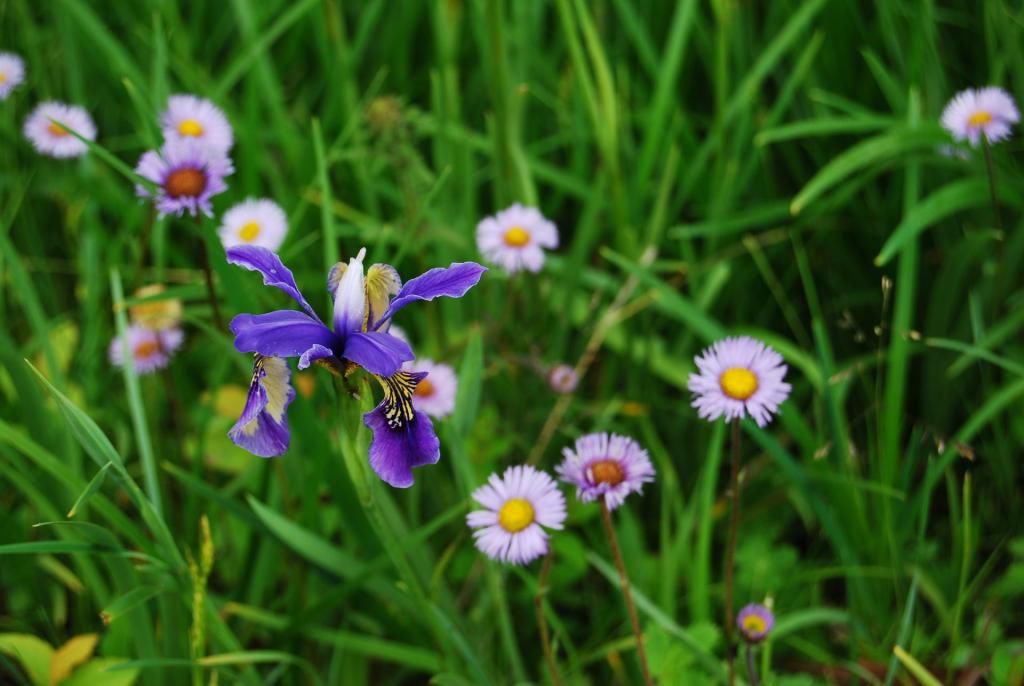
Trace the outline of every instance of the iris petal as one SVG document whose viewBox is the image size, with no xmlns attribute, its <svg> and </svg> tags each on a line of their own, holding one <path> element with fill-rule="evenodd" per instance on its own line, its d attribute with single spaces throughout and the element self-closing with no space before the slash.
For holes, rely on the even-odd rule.
<svg viewBox="0 0 1024 686">
<path fill-rule="evenodd" d="M 448 268 L 434 268 L 405 283 L 395 298 L 380 319 L 381 322 L 391 319 L 395 313 L 411 302 L 417 300 L 432 300 L 437 297 L 462 297 L 467 291 L 478 283 L 486 268 L 474 262 L 452 263 Z"/>
<path fill-rule="evenodd" d="M 252 245 L 245 245 L 228 248 L 226 252 L 228 262 L 252 271 L 256 271 L 262 274 L 265 284 L 279 289 L 291 296 L 310 316 L 319 321 L 315 312 L 305 299 L 297 287 L 293 274 L 281 261 L 278 255 L 267 249 Z"/>
<path fill-rule="evenodd" d="M 364 423 L 374 432 L 369 451 L 370 466 L 383 481 L 396 488 L 407 488 L 414 484 L 413 468 L 437 463 L 440 457 L 439 442 L 429 417 L 420 412 L 415 412 L 413 418 L 400 426 L 392 427 L 389 423 L 385 400 L 372 411 L 364 415 Z"/>
<path fill-rule="evenodd" d="M 230 329 L 235 335 L 235 348 L 241 352 L 255 352 L 266 356 L 283 357 L 297 357 L 314 345 L 321 345 L 327 348 L 335 348 L 339 339 L 321 322 L 297 311 L 289 310 L 280 310 L 260 315 L 242 314 L 235 317 L 230 324 Z"/>
<path fill-rule="evenodd" d="M 347 359 L 357 364 L 373 374 L 385 377 L 395 374 L 404 362 L 414 359 L 414 355 L 409 345 L 405 342 L 389 334 L 381 332 L 357 332 L 349 334 L 346 340 L 343 356 Z"/>
<path fill-rule="evenodd" d="M 283 359 L 257 355 L 246 405 L 236 424 L 229 430 L 228 435 L 235 444 L 260 457 L 276 457 L 287 451 L 290 441 L 290 434 L 287 421 L 287 407 L 295 399 L 295 392 L 290 383 L 290 369 Z"/>
</svg>

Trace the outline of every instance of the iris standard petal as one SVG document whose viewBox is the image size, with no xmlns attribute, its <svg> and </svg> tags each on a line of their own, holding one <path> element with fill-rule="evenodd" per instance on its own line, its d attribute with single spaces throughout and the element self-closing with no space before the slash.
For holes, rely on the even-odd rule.
<svg viewBox="0 0 1024 686">
<path fill-rule="evenodd" d="M 372 411 L 364 415 L 364 423 L 374 432 L 369 451 L 370 466 L 381 479 L 393 487 L 406 488 L 414 484 L 413 468 L 437 463 L 440 457 L 439 441 L 429 418 L 423 412 L 416 412 L 411 420 L 393 428 L 389 423 L 385 400 Z"/>
<path fill-rule="evenodd" d="M 467 291 L 478 283 L 486 268 L 474 262 L 452 263 L 448 268 L 434 268 L 405 283 L 395 298 L 380 319 L 381 322 L 388 320 L 406 305 L 415 300 L 432 300 L 437 297 L 462 297 Z"/>
<path fill-rule="evenodd" d="M 240 418 L 227 434 L 233 443 L 260 457 L 274 457 L 283 454 L 289 448 L 290 436 L 287 421 L 287 407 L 295 399 L 295 392 L 290 383 L 290 370 L 286 361 L 280 358 L 270 358 L 257 355 L 247 401 Z"/>
<path fill-rule="evenodd" d="M 330 360 L 340 368 L 340 360 L 338 360 L 333 350 L 320 344 L 315 344 L 301 354 L 298 364 L 298 369 L 303 370 L 309 367 L 315 362 L 319 360 Z"/>
<path fill-rule="evenodd" d="M 281 310 L 259 315 L 241 314 L 231 320 L 230 329 L 235 335 L 235 348 L 241 352 L 255 352 L 263 355 L 277 357 L 297 357 L 315 345 L 321 345 L 332 349 L 337 347 L 338 339 L 332 331 L 319 321 L 301 312 L 290 310 Z"/>
<path fill-rule="evenodd" d="M 349 335 L 346 339 L 343 357 L 357 364 L 373 374 L 380 376 L 391 376 L 400 369 L 402 363 L 414 359 L 414 355 L 409 345 L 404 341 L 386 333 L 380 332 L 356 332 Z"/>
<path fill-rule="evenodd" d="M 315 319 L 319 320 L 315 312 L 305 299 L 299 290 L 292 273 L 288 268 L 284 266 L 278 255 L 268 249 L 252 245 L 244 245 L 226 249 L 227 262 L 262 274 L 265 285 L 277 288 L 288 294 Z"/>
<path fill-rule="evenodd" d="M 362 259 L 365 254 L 364 248 L 357 256 L 351 259 L 341 276 L 335 295 L 333 317 L 335 332 L 343 338 L 352 332 L 362 331 L 366 308 L 366 298 L 364 274 Z"/>
</svg>

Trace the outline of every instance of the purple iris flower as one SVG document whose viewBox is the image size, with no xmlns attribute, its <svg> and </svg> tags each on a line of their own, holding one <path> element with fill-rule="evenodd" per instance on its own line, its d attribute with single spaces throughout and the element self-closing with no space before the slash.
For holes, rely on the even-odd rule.
<svg viewBox="0 0 1024 686">
<path fill-rule="evenodd" d="M 261 457 L 281 456 L 290 444 L 285 411 L 293 396 L 286 363 L 268 365 L 268 360 L 297 357 L 300 371 L 315 363 L 342 375 L 358 365 L 378 379 L 385 396 L 375 409 L 364 415 L 364 423 L 374 432 L 369 452 L 370 465 L 382 480 L 401 489 L 413 485 L 412 468 L 438 462 L 439 442 L 429 417 L 413 408 L 412 399 L 417 384 L 426 374 L 402 370 L 402 364 L 415 358 L 408 344 L 386 332 L 392 316 L 412 301 L 462 296 L 479 281 L 486 268 L 472 262 L 454 263 L 447 268 L 434 268 L 402 285 L 396 271 L 388 265 L 374 264 L 364 273 L 364 249 L 346 264 L 340 263 L 329 272 L 328 287 L 334 296 L 333 329 L 322 322 L 299 290 L 291 272 L 272 251 L 249 244 L 227 249 L 228 262 L 263 274 L 264 284 L 280 289 L 292 297 L 304 311 L 280 310 L 258 315 L 240 314 L 230 322 L 237 351 L 256 353 L 256 365 L 246 408 L 229 436 L 238 445 Z"/>
</svg>

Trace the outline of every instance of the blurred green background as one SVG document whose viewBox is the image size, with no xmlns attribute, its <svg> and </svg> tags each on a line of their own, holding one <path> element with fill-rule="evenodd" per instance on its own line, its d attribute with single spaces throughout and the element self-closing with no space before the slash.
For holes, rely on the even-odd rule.
<svg viewBox="0 0 1024 686">
<path fill-rule="evenodd" d="M 694 354 L 719 336 L 748 332 L 784 354 L 794 390 L 779 419 L 765 430 L 744 423 L 744 505 L 737 562 L 737 602 L 773 600 L 779 624 L 759 658 L 766 684 L 911 683 L 893 648 L 899 644 L 940 683 L 1020 684 L 1024 678 L 1024 549 L 1021 448 L 1024 431 L 1021 144 L 1016 137 L 992 149 L 1002 223 L 994 216 L 983 155 L 943 155 L 942 107 L 961 88 L 991 84 L 1024 94 L 1024 7 L 999 0 L 594 1 L 234 0 L 230 2 L 0 0 L 0 48 L 24 56 L 28 79 L 0 107 L 0 681 L 49 684 L 51 665 L 96 655 L 60 683 L 491 684 L 548 683 L 533 609 L 540 563 L 519 569 L 488 563 L 463 525 L 470 493 L 489 473 L 534 457 L 550 471 L 573 438 L 600 429 L 632 435 L 652 453 L 659 479 L 615 515 L 656 676 L 662 684 L 724 683 L 721 562 L 726 537 L 725 428 L 698 420 L 685 387 Z M 291 229 L 281 255 L 317 308 L 328 265 L 366 245 L 370 260 L 390 262 L 405 276 L 476 255 L 475 223 L 515 201 L 537 206 L 560 227 L 561 243 L 540 274 L 508 277 L 493 269 L 469 297 L 412 308 L 398 317 L 419 355 L 450 363 L 460 374 L 456 415 L 438 423 L 443 459 L 403 492 L 365 478 L 366 436 L 354 402 L 339 406 L 327 375 L 298 374 L 290 454 L 267 462 L 236 449 L 224 436 L 240 409 L 251 363 L 212 322 L 201 270 L 201 241 L 210 245 L 226 315 L 287 307 L 281 295 L 224 262 L 214 221 L 154 220 L 120 169 L 160 142 L 157 114 L 177 91 L 210 98 L 225 110 L 235 130 L 235 173 L 214 204 L 218 212 L 250 195 L 271 197 L 287 210 Z M 567 529 L 554 537 L 555 563 L 542 603 L 566 684 L 639 683 L 634 646 L 595 507 L 572 504 Z M 106 356 L 122 294 L 153 282 L 185 301 L 186 346 L 164 373 L 139 378 L 111 367 Z M 97 121 L 99 149 L 77 162 L 39 158 L 20 133 L 27 112 L 45 98 L 84 105 Z M 579 391 L 563 400 L 547 387 L 540 368 L 587 362 Z M 215 554 L 204 582 L 201 517 L 207 517 Z M 48 649 L 96 632 L 96 650 L 79 642 L 52 659 Z"/>
</svg>

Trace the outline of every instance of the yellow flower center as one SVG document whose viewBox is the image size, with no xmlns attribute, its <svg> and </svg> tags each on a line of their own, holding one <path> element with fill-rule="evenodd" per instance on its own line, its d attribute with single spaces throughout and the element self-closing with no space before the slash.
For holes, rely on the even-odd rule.
<svg viewBox="0 0 1024 686">
<path fill-rule="evenodd" d="M 185 119 L 178 124 L 178 131 L 180 135 L 185 136 L 198 137 L 204 134 L 204 130 L 201 124 L 196 119 Z"/>
<path fill-rule="evenodd" d="M 429 379 L 430 378 L 425 378 L 418 382 L 416 389 L 414 391 L 414 395 L 423 398 L 431 397 L 435 392 L 435 388 Z"/>
<path fill-rule="evenodd" d="M 244 224 L 239 231 L 239 236 L 243 241 L 250 242 L 257 238 L 260 232 L 260 227 L 258 223 L 254 221 Z"/>
<path fill-rule="evenodd" d="M 984 111 L 977 111 L 968 118 L 968 126 L 976 128 L 992 122 L 993 120 L 991 113 Z"/>
<path fill-rule="evenodd" d="M 535 513 L 531 504 L 525 499 L 514 498 L 505 502 L 501 508 L 498 515 L 500 525 L 509 533 L 517 533 L 528 527 L 534 520 Z"/>
<path fill-rule="evenodd" d="M 4 72 L 0 72 L 0 85 L 4 84 L 7 80 L 7 74 Z"/>
<path fill-rule="evenodd" d="M 743 628 L 746 633 L 757 635 L 764 633 L 767 628 L 764 618 L 756 614 L 751 614 L 744 617 L 742 623 Z"/>
<path fill-rule="evenodd" d="M 730 398 L 741 401 L 749 399 L 758 389 L 758 381 L 756 375 L 748 369 L 740 367 L 734 367 L 728 369 L 721 374 L 719 380 L 722 391 Z"/>
<path fill-rule="evenodd" d="M 144 341 L 136 346 L 134 352 L 136 359 L 146 359 L 155 354 L 159 349 L 159 343 L 155 341 Z"/>
<path fill-rule="evenodd" d="M 507 246 L 514 247 L 524 247 L 530 240 L 530 235 L 525 229 L 519 226 L 513 226 L 506 231 L 503 237 L 504 242 Z"/>
<path fill-rule="evenodd" d="M 617 485 L 623 481 L 625 477 L 624 471 L 618 461 L 610 459 L 604 459 L 592 464 L 589 469 L 592 480 L 597 484 L 607 484 L 613 486 Z"/>
<path fill-rule="evenodd" d="M 69 135 L 68 131 L 64 127 L 59 124 L 55 122 L 50 122 L 47 127 L 47 131 L 51 134 L 55 136 L 62 137 Z"/>
</svg>

